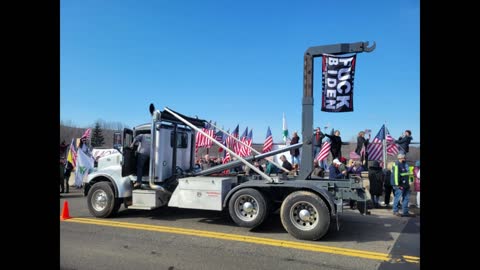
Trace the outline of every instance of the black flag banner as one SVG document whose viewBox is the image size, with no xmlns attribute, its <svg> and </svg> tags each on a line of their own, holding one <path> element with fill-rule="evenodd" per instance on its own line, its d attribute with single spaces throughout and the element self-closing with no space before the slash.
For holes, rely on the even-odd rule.
<svg viewBox="0 0 480 270">
<path fill-rule="evenodd" d="M 322 60 L 322 104 L 321 111 L 330 112 L 353 112 L 353 92 L 356 55 L 344 57 L 329 55 L 323 55 Z"/>
</svg>

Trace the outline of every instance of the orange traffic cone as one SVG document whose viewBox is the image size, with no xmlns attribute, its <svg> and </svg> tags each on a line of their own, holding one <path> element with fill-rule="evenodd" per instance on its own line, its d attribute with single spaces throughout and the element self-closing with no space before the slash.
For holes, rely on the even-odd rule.
<svg viewBox="0 0 480 270">
<path fill-rule="evenodd" d="M 64 220 L 72 218 L 69 216 L 68 201 L 65 200 L 64 205 L 61 216 L 60 217 L 61 220 Z"/>
</svg>

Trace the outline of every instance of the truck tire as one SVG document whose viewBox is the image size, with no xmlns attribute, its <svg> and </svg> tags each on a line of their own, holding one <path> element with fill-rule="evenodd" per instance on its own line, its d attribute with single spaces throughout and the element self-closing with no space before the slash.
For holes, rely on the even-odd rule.
<svg viewBox="0 0 480 270">
<path fill-rule="evenodd" d="M 229 212 L 230 216 L 234 222 L 238 225 L 242 227 L 253 228 L 261 224 L 265 220 L 268 215 L 268 205 L 265 198 L 262 193 L 257 190 L 250 188 L 245 188 L 238 191 L 234 193 L 229 201 Z"/>
<path fill-rule="evenodd" d="M 329 210 L 323 199 L 316 194 L 308 191 L 297 191 L 288 195 L 282 203 L 280 211 L 280 215 L 283 226 L 291 235 L 298 239 L 307 240 L 317 240 L 324 236 L 328 232 L 330 224 L 330 215 Z"/>
<path fill-rule="evenodd" d="M 115 215 L 118 211 L 121 204 L 121 200 L 115 198 L 113 188 L 113 184 L 109 182 L 102 181 L 94 184 L 89 191 L 87 198 L 87 203 L 89 211 L 93 216 L 103 218 Z"/>
</svg>

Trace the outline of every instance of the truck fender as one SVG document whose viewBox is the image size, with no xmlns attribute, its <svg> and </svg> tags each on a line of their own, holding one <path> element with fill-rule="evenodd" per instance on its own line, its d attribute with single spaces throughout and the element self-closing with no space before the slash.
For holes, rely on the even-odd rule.
<svg viewBox="0 0 480 270">
<path fill-rule="evenodd" d="M 118 196 L 119 193 L 118 188 L 115 182 L 109 174 L 105 173 L 97 173 L 95 172 L 90 175 L 89 176 L 89 180 L 84 191 L 84 195 L 87 196 L 88 194 L 89 189 L 96 183 L 98 182 L 105 181 L 111 182 L 114 188 L 114 191 L 115 197 L 119 197 Z M 105 179 L 106 177 L 106 181 Z"/>
</svg>

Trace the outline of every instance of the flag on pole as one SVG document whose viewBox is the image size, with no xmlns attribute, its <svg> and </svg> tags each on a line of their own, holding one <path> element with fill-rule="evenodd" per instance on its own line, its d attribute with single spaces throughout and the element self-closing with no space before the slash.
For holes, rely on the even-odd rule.
<svg viewBox="0 0 480 270">
<path fill-rule="evenodd" d="M 367 151 L 369 160 L 382 160 L 383 158 L 383 143 L 382 145 L 383 139 L 384 141 L 386 137 L 385 134 L 385 125 L 382 125 L 381 129 L 379 131 L 370 144 L 368 144 Z"/>
<path fill-rule="evenodd" d="M 235 150 L 235 153 L 239 155 L 241 157 L 245 157 L 246 153 L 246 147 L 242 144 L 238 142 L 237 141 L 238 147 L 237 146 L 238 154 Z M 246 127 L 246 128 L 242 134 L 240 138 L 240 141 L 245 144 L 248 133 L 248 127 Z"/>
<path fill-rule="evenodd" d="M 286 120 L 285 115 L 285 113 L 283 113 L 282 126 L 282 128 L 283 132 L 282 131 L 283 140 L 285 143 L 286 144 L 289 139 L 288 129 Z"/>
<path fill-rule="evenodd" d="M 90 139 L 91 134 L 91 130 L 89 127 L 81 137 L 81 139 L 88 139 L 86 140 Z"/>
<path fill-rule="evenodd" d="M 219 131 L 215 133 L 215 137 L 216 141 L 220 142 L 221 143 L 222 143 L 223 137 L 223 132 L 219 130 Z"/>
<path fill-rule="evenodd" d="M 239 132 L 239 126 L 237 123 L 237 125 L 233 132 L 227 137 L 226 142 L 226 146 L 230 149 L 234 149 L 234 150 L 236 154 L 235 148 L 237 147 L 237 143 L 236 142 L 231 136 L 238 138 Z"/>
<path fill-rule="evenodd" d="M 226 152 L 225 156 L 222 161 L 223 164 L 225 164 L 229 162 L 230 162 L 231 159 L 230 154 L 228 151 L 224 151 Z M 230 173 L 229 169 L 227 169 L 223 171 L 224 174 L 228 174 Z"/>
<path fill-rule="evenodd" d="M 84 177 L 88 174 L 90 170 L 94 168 L 94 161 L 92 157 L 88 155 L 81 149 L 80 148 L 77 154 L 78 155 L 77 160 L 77 166 L 78 164 L 75 174 L 75 186 L 80 187 L 82 186 Z"/>
<path fill-rule="evenodd" d="M 266 136 L 263 147 L 262 153 L 266 153 L 267 152 L 272 151 L 273 147 L 273 140 L 271 132 L 270 127 L 268 127 Z"/>
<path fill-rule="evenodd" d="M 328 157 L 329 152 L 331 148 L 331 142 L 328 140 L 327 139 L 322 145 L 321 151 L 319 152 L 315 158 L 316 161 L 321 161 Z"/>
<path fill-rule="evenodd" d="M 390 134 L 388 130 L 389 129 L 386 129 L 386 133 L 387 147 L 387 154 L 391 156 L 396 156 L 399 152 L 397 144 L 395 144 L 395 140 L 393 138 Z"/>
<path fill-rule="evenodd" d="M 246 145 L 250 146 L 249 147 L 245 147 L 246 151 L 245 152 L 245 156 L 250 156 L 251 154 L 252 149 L 250 148 L 252 144 L 253 130 L 254 129 L 251 129 L 246 139 Z"/>
<path fill-rule="evenodd" d="M 222 133 L 224 134 L 222 136 L 221 143 L 225 146 L 226 146 L 228 135 L 226 134 L 229 133 L 229 130 L 227 130 L 227 133 Z M 219 147 L 218 151 L 219 153 L 223 151 L 223 148 Z"/>
<path fill-rule="evenodd" d="M 73 166 L 74 169 L 76 166 L 77 153 L 77 149 L 75 145 L 75 139 L 72 139 L 69 149 L 68 155 L 67 157 L 67 161 L 71 163 Z"/>
</svg>

